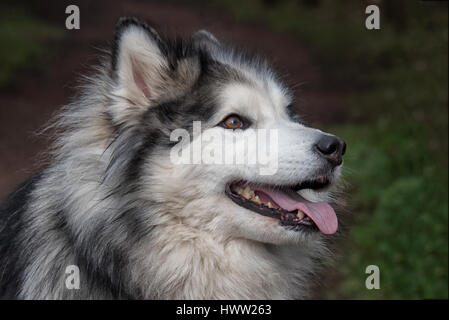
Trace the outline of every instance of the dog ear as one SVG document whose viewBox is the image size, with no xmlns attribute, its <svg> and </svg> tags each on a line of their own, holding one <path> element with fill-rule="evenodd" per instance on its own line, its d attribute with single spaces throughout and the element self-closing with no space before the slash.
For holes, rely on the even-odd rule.
<svg viewBox="0 0 449 320">
<path fill-rule="evenodd" d="M 219 41 L 213 34 L 205 30 L 200 30 L 198 31 L 192 35 L 192 42 L 199 47 L 210 51 L 214 50 L 220 46 L 221 45 Z"/>
<path fill-rule="evenodd" d="M 112 57 L 112 62 L 113 76 L 116 82 L 117 88 L 116 95 L 122 97 L 131 102 L 138 107 L 146 107 L 156 100 L 162 94 L 162 90 L 164 86 L 164 76 L 168 71 L 169 68 L 167 58 L 163 51 L 164 46 L 161 39 L 154 29 L 142 22 L 134 18 L 121 18 L 117 24 Z"/>
</svg>

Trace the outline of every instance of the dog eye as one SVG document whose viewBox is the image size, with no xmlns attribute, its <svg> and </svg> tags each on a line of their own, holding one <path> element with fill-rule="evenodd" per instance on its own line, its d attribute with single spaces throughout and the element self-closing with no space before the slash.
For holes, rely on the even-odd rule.
<svg viewBox="0 0 449 320">
<path fill-rule="evenodd" d="M 244 124 L 241 118 L 237 115 L 231 115 L 227 117 L 222 121 L 222 125 L 224 128 L 231 129 L 238 129 L 243 127 L 244 125 Z"/>
</svg>

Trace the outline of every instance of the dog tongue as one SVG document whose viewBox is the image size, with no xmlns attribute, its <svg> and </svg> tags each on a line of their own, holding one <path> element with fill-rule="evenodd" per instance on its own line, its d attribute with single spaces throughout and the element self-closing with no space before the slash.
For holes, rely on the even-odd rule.
<svg viewBox="0 0 449 320">
<path fill-rule="evenodd" d="M 324 202 L 320 202 L 316 203 L 306 200 L 293 190 L 284 191 L 268 189 L 258 189 L 265 193 L 278 205 L 282 208 L 288 211 L 300 210 L 306 214 L 317 226 L 323 234 L 332 234 L 336 232 L 338 227 L 338 221 L 335 212 L 331 206 Z"/>
</svg>

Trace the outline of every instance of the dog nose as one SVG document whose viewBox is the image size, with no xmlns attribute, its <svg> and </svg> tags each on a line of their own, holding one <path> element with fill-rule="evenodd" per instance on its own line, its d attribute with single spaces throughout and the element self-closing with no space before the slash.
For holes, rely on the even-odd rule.
<svg viewBox="0 0 449 320">
<path fill-rule="evenodd" d="M 339 166 L 342 162 L 342 157 L 345 153 L 346 149 L 346 143 L 340 138 L 336 136 L 330 135 L 322 135 L 315 145 L 315 148 L 318 153 L 329 161 L 333 166 Z"/>
</svg>

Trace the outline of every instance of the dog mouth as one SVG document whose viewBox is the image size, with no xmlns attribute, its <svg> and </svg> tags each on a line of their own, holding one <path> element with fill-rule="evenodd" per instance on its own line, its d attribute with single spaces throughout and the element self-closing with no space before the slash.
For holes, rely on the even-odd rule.
<svg viewBox="0 0 449 320">
<path fill-rule="evenodd" d="M 304 189 L 320 190 L 328 186 L 331 183 L 327 177 L 322 177 L 317 179 L 304 181 L 294 186 L 278 186 L 264 185 L 243 181 L 239 181 L 228 184 L 225 191 L 228 197 L 236 204 L 258 214 L 279 220 L 280 224 L 299 231 L 320 231 L 325 234 L 332 234 L 336 232 L 338 227 L 338 221 L 334 210 L 327 202 L 311 202 L 300 196 L 297 192 Z"/>
</svg>

